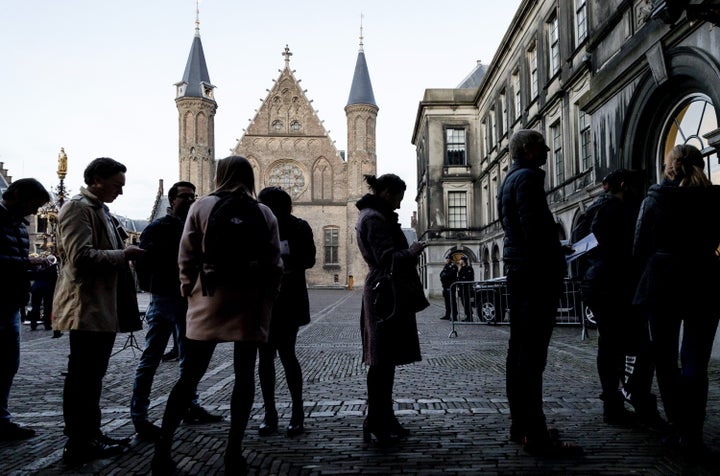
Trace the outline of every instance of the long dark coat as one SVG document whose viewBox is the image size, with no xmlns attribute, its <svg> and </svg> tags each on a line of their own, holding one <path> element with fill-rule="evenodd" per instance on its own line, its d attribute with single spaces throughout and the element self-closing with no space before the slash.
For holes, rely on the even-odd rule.
<svg viewBox="0 0 720 476">
<path fill-rule="evenodd" d="M 360 212 L 356 228 L 357 243 L 361 253 L 369 268 L 364 287 L 361 315 L 361 329 L 363 349 L 363 362 L 368 365 L 392 364 L 399 365 L 415 362 L 421 360 L 420 348 L 415 313 L 401 308 L 395 314 L 391 319 L 383 321 L 375 311 L 371 291 L 380 276 L 394 263 L 393 273 L 404 277 L 400 279 L 419 279 L 416 269 L 417 257 L 410 252 L 408 242 L 400 227 L 397 214 L 381 199 L 369 193 L 357 202 L 357 206 Z"/>
</svg>

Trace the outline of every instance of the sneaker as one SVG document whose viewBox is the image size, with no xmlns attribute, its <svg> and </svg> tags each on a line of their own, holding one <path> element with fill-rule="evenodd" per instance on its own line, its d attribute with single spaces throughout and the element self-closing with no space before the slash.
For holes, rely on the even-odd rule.
<svg viewBox="0 0 720 476">
<path fill-rule="evenodd" d="M 162 361 L 165 362 L 174 361 L 178 360 L 179 356 L 178 351 L 175 347 L 168 352 L 162 356 Z"/>
<path fill-rule="evenodd" d="M 211 414 L 205 409 L 198 405 L 199 406 L 191 406 L 184 418 L 184 422 L 187 424 L 196 424 L 215 423 L 223 421 L 224 417 L 221 415 L 215 415 Z"/>
<path fill-rule="evenodd" d="M 31 429 L 22 427 L 13 422 L 1 425 L 0 426 L 0 441 L 13 441 L 26 439 L 36 436 L 36 431 Z"/>
<path fill-rule="evenodd" d="M 132 437 L 118 438 L 114 438 L 100 432 L 96 439 L 97 441 L 107 445 L 114 445 L 127 446 L 130 444 Z"/>
</svg>

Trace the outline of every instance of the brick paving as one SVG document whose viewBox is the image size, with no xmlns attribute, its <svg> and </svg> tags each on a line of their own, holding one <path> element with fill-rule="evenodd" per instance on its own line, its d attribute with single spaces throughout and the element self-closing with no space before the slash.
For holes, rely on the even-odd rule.
<svg viewBox="0 0 720 476">
<path fill-rule="evenodd" d="M 361 426 L 365 411 L 365 367 L 361 364 L 359 327 L 360 291 L 332 290 L 310 290 L 312 323 L 302 328 L 298 340 L 298 355 L 304 370 L 305 390 L 306 434 L 290 440 L 281 432 L 269 438 L 258 438 L 256 429 L 263 416 L 259 387 L 244 449 L 253 475 L 287 475 L 412 474 L 424 475 L 525 474 L 623 475 L 720 474 L 719 464 L 694 465 L 660 446 L 658 434 L 646 428 L 613 428 L 602 423 L 599 385 L 595 370 L 596 332 L 583 340 L 578 326 L 560 326 L 554 331 L 545 378 L 545 409 L 550 423 L 560 429 L 564 438 L 584 446 L 585 457 L 569 460 L 552 460 L 530 457 L 507 439 L 509 419 L 504 387 L 504 362 L 509 328 L 503 325 L 457 324 L 457 337 L 450 338 L 450 323 L 438 319 L 444 310 L 439 300 L 418 316 L 423 362 L 398 368 L 394 395 L 399 419 L 413 432 L 409 438 L 395 447 L 384 449 L 362 443 Z M 0 442 L 0 474 L 91 474 L 114 475 L 149 474 L 153 444 L 134 440 L 129 452 L 118 458 L 99 460 L 68 471 L 61 462 L 63 443 L 62 388 L 68 350 L 68 338 L 50 339 L 52 331 L 31 331 L 27 325 L 23 327 L 21 367 L 11 393 L 11 409 L 18 423 L 37 429 L 38 436 L 22 442 Z M 133 377 L 140 351 L 130 347 L 123 349 L 127 335 L 118 335 L 103 394 L 103 430 L 116 438 L 134 434 L 128 409 Z M 224 474 L 222 457 L 229 421 L 212 425 L 179 426 L 173 453 L 179 465 L 178 474 Z M 202 405 L 229 418 L 229 404 L 232 385 L 232 344 L 220 344 L 200 388 Z M 720 362 L 712 361 L 706 442 L 720 452 Z M 177 361 L 160 365 L 151 396 L 151 419 L 160 420 L 168 393 L 177 378 Z M 290 401 L 281 366 L 278 361 L 277 398 L 281 429 L 289 422 Z M 143 331 L 135 334 L 140 345 L 144 343 Z M 141 304 L 147 304 L 148 295 L 140 293 Z"/>
</svg>

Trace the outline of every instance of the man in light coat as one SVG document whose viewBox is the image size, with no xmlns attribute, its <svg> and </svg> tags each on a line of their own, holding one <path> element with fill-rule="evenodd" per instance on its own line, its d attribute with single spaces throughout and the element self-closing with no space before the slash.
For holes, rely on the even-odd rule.
<svg viewBox="0 0 720 476">
<path fill-rule="evenodd" d="M 68 439 L 62 456 L 66 464 L 74 465 L 124 452 L 128 440 L 117 440 L 104 435 L 100 428 L 101 417 L 100 402 L 103 378 L 106 372 L 117 332 L 137 330 L 141 328 L 134 285 L 128 262 L 139 257 L 145 252 L 135 245 L 125 247 L 123 232 L 105 204 L 113 202 L 122 192 L 125 181 L 126 166 L 110 158 L 99 158 L 92 161 L 84 171 L 85 187 L 62 207 L 58 219 L 58 253 L 62 264 L 54 298 L 53 327 L 59 331 L 69 330 L 70 352 L 63 396 L 64 431 Z"/>
</svg>

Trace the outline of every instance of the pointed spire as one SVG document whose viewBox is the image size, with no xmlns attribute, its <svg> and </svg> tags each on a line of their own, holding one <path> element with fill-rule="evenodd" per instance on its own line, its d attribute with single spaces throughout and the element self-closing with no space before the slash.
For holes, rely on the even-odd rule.
<svg viewBox="0 0 720 476">
<path fill-rule="evenodd" d="M 285 68 L 289 70 L 289 66 L 290 56 L 292 56 L 292 54 L 289 49 L 288 45 L 286 44 L 284 51 L 282 54 L 285 58 Z"/>
<path fill-rule="evenodd" d="M 199 31 L 199 1 L 196 0 L 196 9 L 195 34 L 182 80 L 175 85 L 178 86 L 177 97 L 202 97 L 214 100 L 212 90 L 215 88 L 210 81 Z"/>
<path fill-rule="evenodd" d="M 360 45 L 350 92 L 347 105 L 360 104 L 368 104 L 376 106 L 373 90 L 365 57 L 363 43 L 362 20 L 363 16 L 361 14 L 360 38 Z"/>
</svg>

